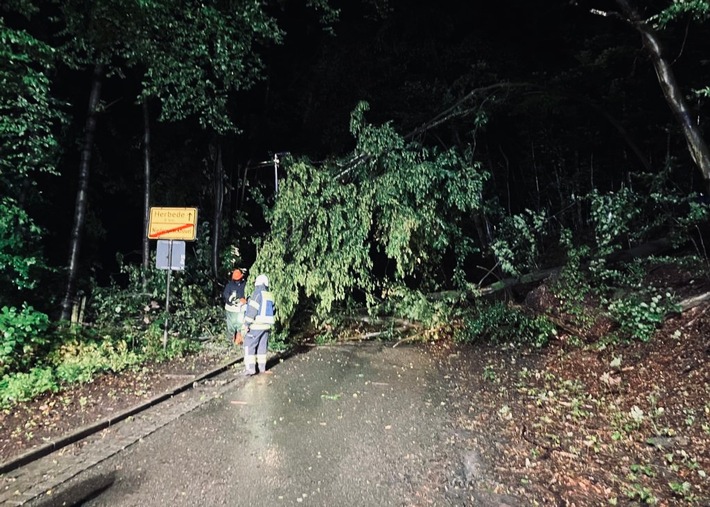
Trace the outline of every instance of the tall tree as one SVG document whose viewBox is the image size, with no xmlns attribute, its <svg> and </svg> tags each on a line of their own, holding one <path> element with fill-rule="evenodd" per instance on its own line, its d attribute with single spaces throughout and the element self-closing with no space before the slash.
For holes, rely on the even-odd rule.
<svg viewBox="0 0 710 507">
<path fill-rule="evenodd" d="M 130 35 L 135 32 L 132 16 L 135 6 L 113 0 L 101 0 L 88 4 L 80 0 L 69 0 L 61 4 L 61 21 L 64 25 L 59 36 L 65 40 L 62 50 L 65 62 L 68 66 L 79 69 L 88 67 L 93 70 L 91 74 L 91 88 L 87 112 L 84 125 L 76 195 L 70 239 L 65 292 L 61 306 L 61 320 L 68 320 L 71 315 L 79 273 L 81 246 L 87 212 L 90 173 L 98 113 L 100 108 L 102 82 L 105 72 L 120 70 L 120 66 L 110 64 L 115 61 L 120 62 L 133 52 L 134 38 Z"/>
<path fill-rule="evenodd" d="M 143 289 L 145 290 L 147 282 L 146 275 L 148 271 L 149 265 L 150 252 L 148 234 L 150 212 L 151 192 L 151 147 L 150 140 L 151 136 L 150 123 L 150 112 L 147 100 L 143 100 L 141 105 L 143 116 L 143 167 L 144 171 L 143 214 L 142 254 L 143 278 Z"/>
<path fill-rule="evenodd" d="M 628 0 L 614 0 L 620 11 L 614 12 L 596 9 L 592 9 L 592 13 L 619 18 L 630 24 L 641 36 L 642 43 L 650 58 L 666 101 L 681 129 L 691 157 L 701 173 L 707 191 L 710 192 L 710 150 L 703 137 L 700 127 L 694 120 L 682 89 L 677 80 L 671 61 L 667 56 L 662 43 L 649 20 L 642 17 L 634 4 Z M 673 5 L 662 13 L 661 18 L 667 20 L 683 12 L 693 12 L 697 17 L 706 18 L 710 12 L 710 3 L 706 0 L 693 0 L 687 2 L 683 0 L 674 0 Z"/>
<path fill-rule="evenodd" d="M 73 224 L 71 229 L 69 259 L 66 289 L 61 306 L 61 320 L 68 320 L 71 315 L 77 280 L 79 272 L 79 263 L 80 249 L 87 208 L 90 168 L 95 136 L 98 110 L 99 106 L 104 68 L 104 64 L 96 64 L 94 68 L 91 91 L 89 99 L 88 108 L 81 153 L 79 171 L 79 178 L 74 211 Z"/>
<path fill-rule="evenodd" d="M 69 318 L 78 275 L 81 239 L 86 213 L 88 181 L 97 110 L 100 99 L 100 76 L 105 64 L 112 64 L 108 71 L 120 73 L 121 67 L 137 67 L 143 70 L 142 91 L 139 100 L 144 103 L 156 97 L 161 105 L 160 120 L 175 122 L 194 115 L 202 126 L 219 134 L 236 131 L 229 114 L 228 99 L 231 92 L 251 87 L 263 68 L 254 44 L 261 42 L 281 40 L 281 33 L 274 19 L 266 14 L 261 3 L 254 0 L 213 0 L 206 2 L 191 0 L 176 4 L 168 0 L 128 3 L 117 0 L 101 0 L 88 6 L 79 0 L 63 3 L 62 10 L 70 42 L 67 49 L 68 61 L 78 66 L 93 64 L 95 69 L 79 172 L 80 176 L 72 230 L 66 290 L 62 306 L 62 318 Z M 145 195 L 150 203 L 149 190 L 146 186 Z"/>
<path fill-rule="evenodd" d="M 48 45 L 40 41 L 24 30 L 11 28 L 6 25 L 4 19 L 0 18 L 0 304 L 15 304 L 12 295 L 17 289 L 33 288 L 36 279 L 32 270 L 44 262 L 39 243 L 42 233 L 31 210 L 37 210 L 41 200 L 36 178 L 42 173 L 57 175 L 56 165 L 59 149 L 55 134 L 56 128 L 64 119 L 60 106 L 50 93 L 50 77 L 55 61 L 55 51 Z M 24 14 L 31 14 L 30 8 Z"/>
<path fill-rule="evenodd" d="M 225 176 L 224 171 L 222 145 L 221 138 L 216 139 L 216 155 L 214 164 L 213 185 L 214 199 L 212 228 L 213 232 L 212 251 L 212 272 L 215 279 L 219 279 L 220 268 L 219 263 L 219 251 L 221 232 L 221 228 L 224 198 L 224 182 Z"/>
<path fill-rule="evenodd" d="M 248 1 L 215 1 L 205 4 L 188 2 L 182 11 L 177 11 L 170 2 L 155 2 L 145 12 L 147 29 L 143 31 L 140 53 L 151 56 L 140 64 L 145 70 L 143 81 L 143 97 L 156 97 L 161 101 L 161 120 L 177 121 L 194 115 L 202 127 L 214 133 L 217 141 L 213 170 L 212 268 L 215 278 L 220 271 L 219 259 L 224 181 L 221 136 L 236 131 L 229 109 L 229 93 L 251 88 L 261 75 L 263 67 L 256 45 L 281 41 L 282 33 L 273 18 L 267 15 L 260 2 Z"/>
</svg>

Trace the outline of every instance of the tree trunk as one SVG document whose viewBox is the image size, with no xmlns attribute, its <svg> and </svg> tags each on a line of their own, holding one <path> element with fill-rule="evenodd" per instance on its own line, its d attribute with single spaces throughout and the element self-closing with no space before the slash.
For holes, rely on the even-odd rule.
<svg viewBox="0 0 710 507">
<path fill-rule="evenodd" d="M 222 147 L 221 142 L 218 138 L 217 143 L 217 152 L 214 177 L 214 200 L 213 233 L 212 254 L 213 274 L 216 280 L 221 279 L 219 261 L 219 248 L 221 232 L 221 227 L 222 213 L 224 194 L 224 171 L 222 155 Z"/>
<path fill-rule="evenodd" d="M 476 291 L 463 291 L 453 290 L 430 293 L 426 295 L 432 300 L 440 300 L 447 298 L 469 299 L 473 300 L 481 296 L 486 296 L 505 289 L 507 290 L 519 285 L 534 283 L 560 273 L 564 266 L 556 266 L 529 273 L 516 277 L 501 278 L 496 282 L 485 287 L 481 287 Z M 611 263 L 622 262 L 628 262 L 637 258 L 644 258 L 665 253 L 672 248 L 672 243 L 666 237 L 658 240 L 653 240 L 625 251 L 614 254 L 606 257 L 606 261 Z"/>
<path fill-rule="evenodd" d="M 666 100 L 674 115 L 681 126 L 691 157 L 702 173 L 706 191 L 710 192 L 710 152 L 697 125 L 693 122 L 685 99 L 676 80 L 671 64 L 664 55 L 661 43 L 649 25 L 644 22 L 636 10 L 628 0 L 616 0 L 623 14 L 640 34 L 645 48 L 649 53 L 660 85 Z"/>
<path fill-rule="evenodd" d="M 144 225 L 142 241 L 142 264 L 143 268 L 142 279 L 142 284 L 144 293 L 147 287 L 147 275 L 149 267 L 150 253 L 150 245 L 148 237 L 148 231 L 150 212 L 150 202 L 151 192 L 150 181 L 151 177 L 150 154 L 150 133 L 149 110 L 147 99 L 142 104 L 144 126 L 143 147 L 144 183 Z"/>
<path fill-rule="evenodd" d="M 66 321 L 70 318 L 75 295 L 79 266 L 79 258 L 82 235 L 86 214 L 91 157 L 93 148 L 97 118 L 97 109 L 99 104 L 101 92 L 101 83 L 104 68 L 103 64 L 96 64 L 94 68 L 86 122 L 85 126 L 84 139 L 80 161 L 78 186 L 75 205 L 73 226 L 71 232 L 69 257 L 66 290 L 61 307 L 61 319 Z"/>
</svg>

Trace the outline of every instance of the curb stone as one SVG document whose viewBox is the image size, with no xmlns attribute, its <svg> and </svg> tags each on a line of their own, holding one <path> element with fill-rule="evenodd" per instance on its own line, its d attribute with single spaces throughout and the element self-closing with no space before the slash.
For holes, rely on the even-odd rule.
<svg viewBox="0 0 710 507">
<path fill-rule="evenodd" d="M 40 458 L 2 477 L 0 497 L 0 505 L 23 505 L 39 498 L 51 501 L 55 489 L 81 473 L 107 459 L 170 423 L 213 399 L 218 398 L 241 379 L 235 375 L 230 380 L 208 393 L 203 392 L 199 389 L 188 390 L 160 404 L 148 408 L 135 416 L 131 416 L 87 440 L 69 445 L 55 453 Z"/>
<path fill-rule="evenodd" d="M 0 505 L 23 505 L 46 493 L 50 495 L 54 489 L 91 467 L 110 457 L 176 419 L 226 392 L 240 376 L 232 376 L 218 386 L 204 386 L 213 389 L 209 394 L 203 392 L 198 383 L 220 374 L 230 377 L 228 369 L 242 359 L 237 358 L 162 395 L 157 396 L 138 406 L 127 410 L 118 416 L 89 425 L 67 436 L 18 457 L 4 464 L 9 470 L 0 475 Z"/>
<path fill-rule="evenodd" d="M 71 435 L 61 439 L 63 447 L 58 447 L 58 441 L 42 447 L 44 455 L 40 456 L 38 449 L 32 452 L 38 454 L 26 464 L 13 467 L 12 471 L 0 474 L 0 505 L 14 506 L 27 504 L 36 505 L 55 505 L 59 498 L 52 496 L 59 487 L 88 469 L 100 463 L 173 421 L 223 394 L 234 386 L 246 383 L 250 380 L 239 373 L 235 374 L 228 369 L 244 359 L 240 356 L 164 394 L 153 398 L 144 403 L 110 419 L 113 425 L 105 425 L 106 420 L 81 429 Z M 276 353 L 268 358 L 269 368 L 299 352 L 298 348 Z M 213 382 L 205 381 L 213 377 L 217 380 Z"/>
<path fill-rule="evenodd" d="M 176 395 L 194 386 L 198 383 L 218 374 L 242 360 L 240 357 L 229 361 L 187 382 L 128 409 L 117 415 L 87 425 L 69 434 L 30 450 L 5 462 L 0 465 L 0 475 L 4 474 L 54 452 L 70 444 L 74 443 L 143 411 Z"/>
</svg>

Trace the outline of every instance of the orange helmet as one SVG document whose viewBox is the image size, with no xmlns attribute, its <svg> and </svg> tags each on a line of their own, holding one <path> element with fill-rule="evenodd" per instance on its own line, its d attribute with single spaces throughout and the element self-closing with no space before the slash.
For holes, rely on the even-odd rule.
<svg viewBox="0 0 710 507">
<path fill-rule="evenodd" d="M 242 279 L 244 275 L 241 269 L 235 269 L 232 274 L 232 280 L 238 281 Z"/>
</svg>

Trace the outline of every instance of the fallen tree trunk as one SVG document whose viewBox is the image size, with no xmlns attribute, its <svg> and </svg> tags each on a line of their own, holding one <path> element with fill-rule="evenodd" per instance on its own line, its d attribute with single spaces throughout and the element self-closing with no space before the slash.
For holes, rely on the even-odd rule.
<svg viewBox="0 0 710 507">
<path fill-rule="evenodd" d="M 475 289 L 471 291 L 444 291 L 427 294 L 431 300 L 456 299 L 468 299 L 472 300 L 478 297 L 487 295 L 519 285 L 536 282 L 558 274 L 563 268 L 563 266 L 558 266 L 515 277 L 510 277 L 502 279 L 485 287 Z M 666 237 L 658 240 L 650 241 L 641 245 L 636 246 L 625 251 L 613 254 L 607 258 L 607 262 L 627 262 L 633 259 L 641 257 L 646 257 L 662 253 L 672 248 L 671 242 Z"/>
<path fill-rule="evenodd" d="M 684 300 L 679 303 L 681 313 L 698 306 L 707 301 L 710 301 L 710 292 L 706 292 L 706 293 L 694 296 L 690 298 Z"/>
</svg>

